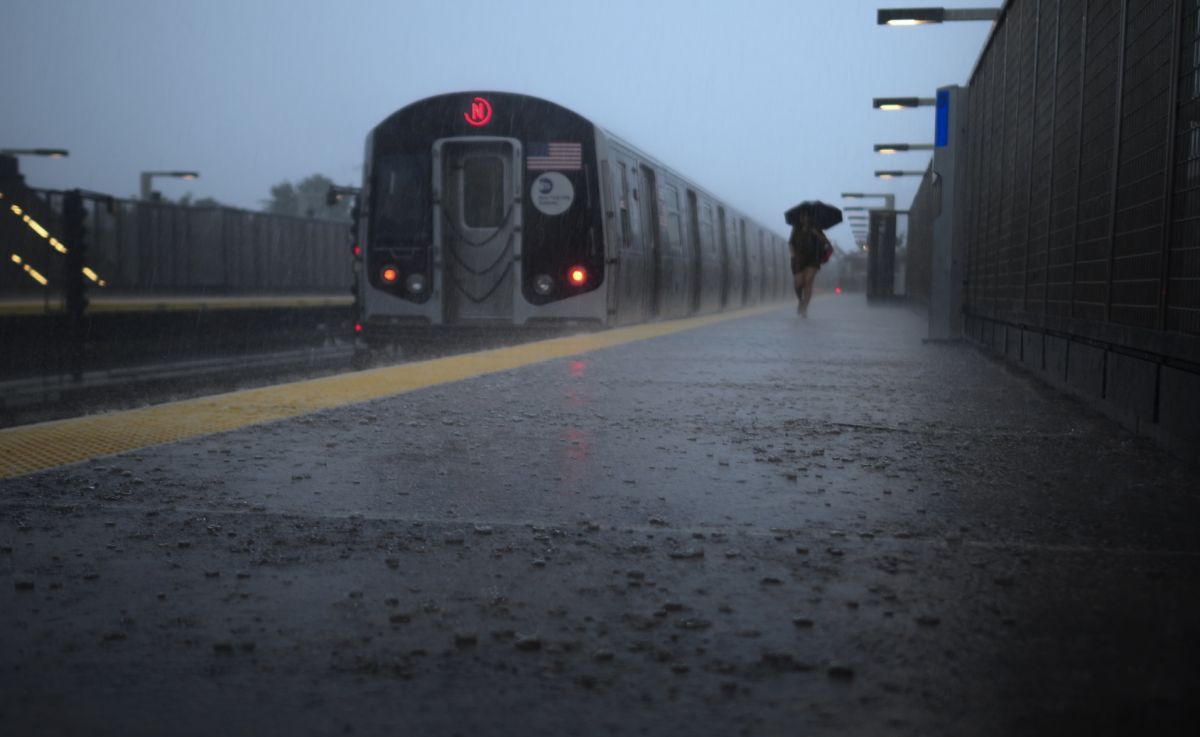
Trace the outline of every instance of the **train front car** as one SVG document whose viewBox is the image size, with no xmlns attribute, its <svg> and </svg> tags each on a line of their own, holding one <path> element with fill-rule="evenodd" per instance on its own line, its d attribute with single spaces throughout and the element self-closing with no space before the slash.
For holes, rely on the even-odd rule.
<svg viewBox="0 0 1200 737">
<path fill-rule="evenodd" d="M 605 324 L 603 221 L 596 162 L 596 127 L 583 117 L 548 101 L 516 94 L 477 92 L 443 95 L 418 101 L 394 113 L 368 135 L 361 218 L 364 251 L 360 281 L 361 331 L 368 344 L 378 344 L 426 328 L 525 326 L 533 324 Z"/>
</svg>

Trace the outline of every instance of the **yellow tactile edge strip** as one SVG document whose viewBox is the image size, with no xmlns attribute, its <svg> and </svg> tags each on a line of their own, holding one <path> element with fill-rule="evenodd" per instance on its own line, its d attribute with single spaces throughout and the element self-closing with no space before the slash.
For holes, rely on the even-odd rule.
<svg viewBox="0 0 1200 737">
<path fill-rule="evenodd" d="M 138 409 L 0 430 L 0 478 L 7 478 L 98 457 L 289 418 L 332 407 L 357 403 L 533 364 L 746 317 L 779 308 L 776 304 L 737 312 L 634 326 L 486 351 L 223 394 Z"/>
</svg>

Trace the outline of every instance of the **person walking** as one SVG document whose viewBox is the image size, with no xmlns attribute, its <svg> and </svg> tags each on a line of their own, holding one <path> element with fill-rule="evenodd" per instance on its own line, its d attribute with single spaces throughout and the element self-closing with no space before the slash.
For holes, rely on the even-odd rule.
<svg viewBox="0 0 1200 737">
<path fill-rule="evenodd" d="M 800 214 L 796 219 L 789 241 L 791 256 L 791 267 L 794 277 L 795 292 L 798 299 L 797 313 L 806 318 L 808 306 L 811 299 L 814 279 L 821 266 L 825 249 L 832 249 L 832 246 L 821 229 L 817 228 L 809 214 Z"/>
</svg>

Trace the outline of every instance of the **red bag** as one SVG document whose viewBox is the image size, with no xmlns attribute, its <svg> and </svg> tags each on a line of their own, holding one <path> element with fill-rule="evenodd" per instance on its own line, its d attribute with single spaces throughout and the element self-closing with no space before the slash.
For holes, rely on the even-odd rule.
<svg viewBox="0 0 1200 737">
<path fill-rule="evenodd" d="M 828 262 L 833 254 L 834 249 L 833 249 L 832 245 L 826 242 L 823 247 L 821 254 L 820 261 L 823 264 Z"/>
</svg>

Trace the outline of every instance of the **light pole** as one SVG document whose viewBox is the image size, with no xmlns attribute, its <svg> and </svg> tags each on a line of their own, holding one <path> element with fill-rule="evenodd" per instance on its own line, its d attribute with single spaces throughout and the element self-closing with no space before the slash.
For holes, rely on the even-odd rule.
<svg viewBox="0 0 1200 737">
<path fill-rule="evenodd" d="M 1001 8 L 950 9 L 938 7 L 921 8 L 878 9 L 877 14 L 877 25 L 904 26 L 911 26 L 931 24 L 939 24 L 949 21 L 995 21 L 999 16 Z"/>
<path fill-rule="evenodd" d="M 140 199 L 143 201 L 149 201 L 152 195 L 151 184 L 152 177 L 171 177 L 191 180 L 199 178 L 199 173 L 192 171 L 148 171 L 140 173 Z"/>
</svg>

